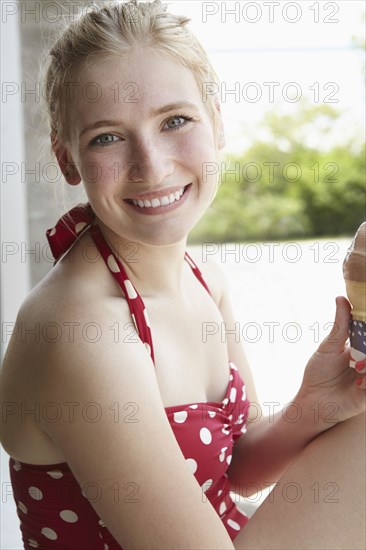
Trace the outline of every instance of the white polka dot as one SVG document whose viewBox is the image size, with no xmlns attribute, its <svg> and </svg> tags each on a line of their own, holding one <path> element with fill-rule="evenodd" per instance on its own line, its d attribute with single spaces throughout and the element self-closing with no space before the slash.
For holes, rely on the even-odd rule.
<svg viewBox="0 0 366 550">
<path fill-rule="evenodd" d="M 232 369 L 237 371 L 238 370 L 236 366 L 235 367 L 234 362 L 233 364 L 231 361 L 230 366 Z"/>
<path fill-rule="evenodd" d="M 224 424 L 224 426 L 221 431 L 226 435 L 229 435 L 230 432 L 227 430 L 228 426 L 228 424 Z"/>
<path fill-rule="evenodd" d="M 246 389 L 245 385 L 243 385 L 242 390 L 243 393 L 242 398 L 243 401 L 246 400 Z"/>
<path fill-rule="evenodd" d="M 60 517 L 66 522 L 70 523 L 74 523 L 78 521 L 78 517 L 76 513 L 70 510 L 64 510 L 60 512 Z"/>
<path fill-rule="evenodd" d="M 98 522 L 101 527 L 106 527 L 104 522 L 102 522 L 104 521 L 100 519 Z"/>
<path fill-rule="evenodd" d="M 99 531 L 99 536 L 102 540 L 103 537 L 101 533 Z"/>
<path fill-rule="evenodd" d="M 208 413 L 210 417 L 210 418 L 214 418 L 216 414 L 216 412 L 214 411 L 208 411 Z"/>
<path fill-rule="evenodd" d="M 221 455 L 220 453 L 219 458 L 220 462 L 223 462 L 225 459 L 225 452 L 228 448 L 229 447 L 225 447 L 221 449 Z"/>
<path fill-rule="evenodd" d="M 27 508 L 23 502 L 19 501 L 18 503 L 18 507 L 22 512 L 26 514 L 28 513 L 28 509 Z"/>
<path fill-rule="evenodd" d="M 225 398 L 222 402 L 225 407 L 228 403 L 229 401 L 229 399 L 228 398 Z"/>
<path fill-rule="evenodd" d="M 186 460 L 186 464 L 187 464 L 189 468 L 193 475 L 197 470 L 197 466 L 198 468 L 197 462 L 192 458 L 187 458 Z"/>
<path fill-rule="evenodd" d="M 13 469 L 16 471 L 20 471 L 21 469 L 21 465 L 19 461 L 15 460 L 13 465 Z"/>
<path fill-rule="evenodd" d="M 234 375 L 230 374 L 229 379 L 231 382 L 233 380 L 233 376 Z"/>
<path fill-rule="evenodd" d="M 57 533 L 52 529 L 47 527 L 43 527 L 45 528 L 42 528 L 41 533 L 47 538 L 51 540 L 55 540 L 58 538 Z"/>
<path fill-rule="evenodd" d="M 245 425 L 243 425 L 240 431 L 244 434 L 245 433 L 247 432 L 247 429 Z"/>
<path fill-rule="evenodd" d="M 128 296 L 130 299 L 134 299 L 137 298 L 137 294 L 130 280 L 128 279 L 127 278 L 124 282 Z"/>
<path fill-rule="evenodd" d="M 49 236 L 52 236 L 56 234 L 56 228 L 54 228 L 56 227 L 52 228 L 49 234 Z"/>
<path fill-rule="evenodd" d="M 200 433 L 200 438 L 203 444 L 209 445 L 210 444 L 212 440 L 212 436 L 210 430 L 209 432 L 208 428 L 204 427 L 205 428 L 201 428 Z"/>
<path fill-rule="evenodd" d="M 231 421 L 233 419 L 233 415 L 231 415 L 233 414 L 229 415 L 228 419 Z"/>
<path fill-rule="evenodd" d="M 228 455 L 226 459 L 227 464 L 230 465 L 232 459 L 232 455 Z"/>
<path fill-rule="evenodd" d="M 146 308 L 144 308 L 143 312 L 145 320 L 147 326 L 150 327 L 150 323 L 148 315 Z"/>
<path fill-rule="evenodd" d="M 211 479 L 207 479 L 201 486 L 201 487 L 206 493 L 209 490 L 213 483 L 213 480 Z"/>
<path fill-rule="evenodd" d="M 112 254 L 108 256 L 107 262 L 108 266 L 112 272 L 116 273 L 120 272 L 120 269 L 113 255 Z"/>
<path fill-rule="evenodd" d="M 40 500 L 43 498 L 43 494 L 41 490 L 38 488 L 34 486 L 30 486 L 28 490 L 29 495 L 35 500 Z"/>
<path fill-rule="evenodd" d="M 187 411 L 178 411 L 180 412 L 175 412 L 173 416 L 174 416 L 174 421 L 177 423 L 184 423 L 186 420 L 188 416 L 188 415 Z"/>
<path fill-rule="evenodd" d="M 217 494 L 217 496 L 221 496 L 221 495 L 223 491 L 223 490 L 220 489 Z"/>
<path fill-rule="evenodd" d="M 230 392 L 230 396 L 229 398 L 231 402 L 235 402 L 237 391 L 235 387 L 233 387 Z"/>
<path fill-rule="evenodd" d="M 109 546 L 106 544 L 104 544 L 104 550 L 109 550 Z"/>
<path fill-rule="evenodd" d="M 228 518 L 227 523 L 231 528 L 235 530 L 240 531 L 240 527 L 239 524 L 231 519 L 229 519 Z"/>
<path fill-rule="evenodd" d="M 220 505 L 219 510 L 219 514 L 220 516 L 224 514 L 227 509 L 226 503 L 224 502 L 223 501 Z"/>
<path fill-rule="evenodd" d="M 148 352 L 148 353 L 151 357 L 151 349 L 150 345 L 146 342 L 144 342 L 145 347 Z"/>
<path fill-rule="evenodd" d="M 75 225 L 75 232 L 77 233 L 81 232 L 83 228 L 87 226 L 87 223 L 85 222 L 80 222 Z"/>
<path fill-rule="evenodd" d="M 52 477 L 52 478 L 57 479 L 61 479 L 63 477 L 63 473 L 59 470 L 52 470 L 54 471 L 49 471 L 46 473 Z"/>
<path fill-rule="evenodd" d="M 188 406 L 193 409 L 197 409 L 198 405 L 197 404 L 193 404 L 193 405 Z"/>
<path fill-rule="evenodd" d="M 29 546 L 33 547 L 34 548 L 38 548 L 39 545 L 37 541 L 33 539 L 28 539 L 28 542 Z"/>
</svg>

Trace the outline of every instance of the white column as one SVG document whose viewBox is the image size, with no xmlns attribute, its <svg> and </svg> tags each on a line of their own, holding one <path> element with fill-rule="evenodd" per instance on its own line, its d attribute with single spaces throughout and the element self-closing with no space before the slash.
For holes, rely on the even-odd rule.
<svg viewBox="0 0 366 550">
<path fill-rule="evenodd" d="M 2 244 L 1 265 L 1 310 L 2 332 L 2 355 L 9 340 L 4 331 L 9 330 L 9 324 L 15 321 L 18 309 L 30 289 L 30 281 L 29 266 L 22 253 L 27 242 L 28 224 L 26 204 L 26 185 L 21 173 L 25 158 L 23 112 L 21 92 L 21 49 L 19 31 L 19 6 L 17 2 L 3 2 L 1 6 L 1 79 L 2 88 L 1 101 L 1 237 Z"/>
<path fill-rule="evenodd" d="M 2 244 L 1 265 L 1 355 L 2 358 L 10 336 L 6 336 L 6 330 L 10 330 L 11 323 L 15 321 L 18 310 L 24 298 L 30 289 L 30 279 L 28 263 L 22 260 L 21 250 L 27 241 L 28 225 L 26 207 L 26 184 L 22 182 L 21 167 L 25 157 L 24 145 L 23 106 L 21 99 L 21 56 L 19 26 L 19 5 L 16 1 L 10 2 L 0 2 L 1 24 L 1 82 L 2 86 L 1 101 L 1 200 L 1 240 Z M 8 456 L 1 447 L 1 487 L 0 548 L 23 548 L 15 504 L 10 483 L 8 467 Z"/>
</svg>

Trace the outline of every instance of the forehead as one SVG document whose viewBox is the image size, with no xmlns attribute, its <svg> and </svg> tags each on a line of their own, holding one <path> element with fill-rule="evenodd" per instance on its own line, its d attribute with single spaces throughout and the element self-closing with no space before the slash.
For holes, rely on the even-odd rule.
<svg viewBox="0 0 366 550">
<path fill-rule="evenodd" d="M 87 124 L 97 115 L 102 116 L 115 113 L 128 117 L 130 114 L 143 116 L 152 108 L 180 101 L 189 101 L 196 104 L 200 110 L 204 106 L 198 84 L 192 71 L 180 63 L 149 49 L 136 47 L 128 56 L 110 56 L 101 60 L 89 63 L 88 67 L 79 72 L 75 87 L 74 102 L 76 109 L 72 119 L 73 123 Z"/>
</svg>

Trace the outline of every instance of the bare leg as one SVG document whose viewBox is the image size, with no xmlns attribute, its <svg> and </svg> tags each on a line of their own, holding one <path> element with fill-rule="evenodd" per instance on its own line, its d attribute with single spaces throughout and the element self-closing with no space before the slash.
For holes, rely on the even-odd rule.
<svg viewBox="0 0 366 550">
<path fill-rule="evenodd" d="M 361 414 L 332 428 L 312 441 L 286 472 L 278 484 L 263 503 L 234 541 L 235 549 L 260 549 L 293 550 L 297 549 L 336 550 L 365 550 L 366 546 L 365 474 L 366 470 L 365 452 L 366 416 Z"/>
</svg>

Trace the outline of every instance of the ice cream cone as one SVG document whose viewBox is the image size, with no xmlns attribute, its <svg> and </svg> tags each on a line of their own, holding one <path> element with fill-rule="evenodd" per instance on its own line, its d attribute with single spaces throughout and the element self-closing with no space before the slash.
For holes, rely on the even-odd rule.
<svg viewBox="0 0 366 550">
<path fill-rule="evenodd" d="M 356 363 L 366 357 L 366 221 L 358 229 L 346 256 L 343 265 L 343 270 L 348 298 L 352 306 L 350 326 L 350 335 L 351 353 L 350 366 L 354 368 Z"/>
</svg>

